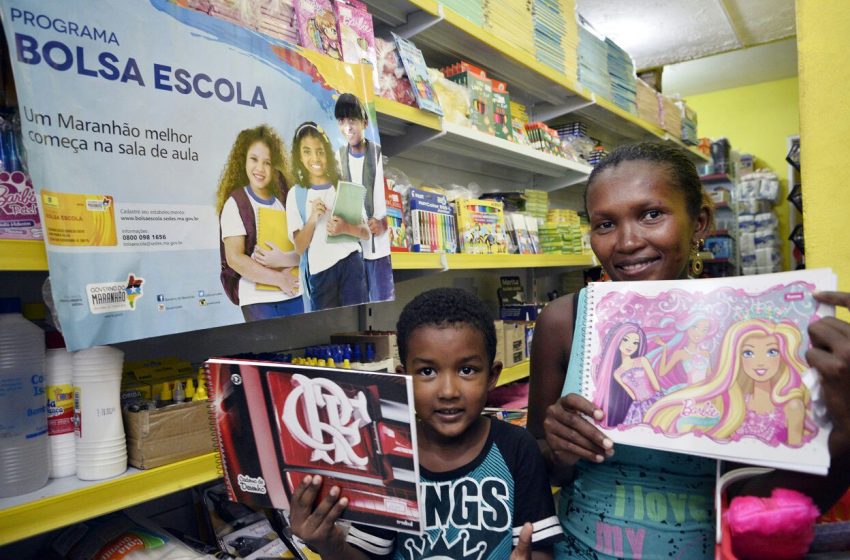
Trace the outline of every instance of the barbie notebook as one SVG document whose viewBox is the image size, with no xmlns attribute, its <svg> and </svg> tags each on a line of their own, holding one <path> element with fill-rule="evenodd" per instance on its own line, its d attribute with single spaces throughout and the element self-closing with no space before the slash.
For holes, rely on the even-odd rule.
<svg viewBox="0 0 850 560">
<path fill-rule="evenodd" d="M 836 277 L 829 269 L 820 269 L 763 275 L 697 280 L 592 283 L 587 289 L 582 393 L 607 413 L 599 426 L 614 442 L 825 475 L 829 465 L 828 438 L 830 427 L 820 403 L 819 375 L 806 364 L 805 354 L 810 345 L 807 328 L 812 322 L 834 314 L 834 308 L 814 301 L 812 292 L 836 289 Z"/>
<path fill-rule="evenodd" d="M 318 501 L 323 499 L 334 485 L 350 502 L 340 518 L 350 521 L 418 534 L 420 530 L 418 495 L 418 459 L 413 415 L 412 381 L 409 376 L 242 360 L 211 359 L 207 362 L 211 418 L 220 452 L 223 475 L 232 500 L 254 506 L 288 510 L 290 497 L 306 475 L 321 475 L 324 480 Z"/>
</svg>

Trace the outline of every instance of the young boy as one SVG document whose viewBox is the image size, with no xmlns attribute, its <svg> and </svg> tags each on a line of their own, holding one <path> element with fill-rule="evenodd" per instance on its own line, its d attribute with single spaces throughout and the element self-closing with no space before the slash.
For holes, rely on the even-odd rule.
<svg viewBox="0 0 850 560">
<path fill-rule="evenodd" d="M 460 289 L 438 288 L 416 296 L 403 310 L 396 327 L 401 361 L 399 372 L 413 376 L 422 495 L 425 532 L 422 537 L 353 524 L 346 538 L 334 522 L 348 503 L 335 486 L 326 499 L 314 506 L 322 477 L 306 477 L 291 500 L 292 531 L 326 559 L 364 559 L 475 558 L 480 560 L 511 559 L 552 559 L 552 545 L 562 538 L 545 467 L 534 438 L 522 428 L 482 416 L 489 389 L 494 388 L 503 364 L 495 360 L 496 336 L 492 318 L 478 298 Z"/>
<path fill-rule="evenodd" d="M 360 184 L 366 187 L 365 205 L 371 237 L 361 241 L 366 271 L 366 277 L 370 302 L 394 300 L 394 287 L 390 257 L 391 251 L 386 219 L 386 200 L 384 190 L 384 179 L 380 145 L 366 139 L 364 133 L 368 125 L 368 114 L 360 100 L 351 93 L 343 93 L 338 98 L 334 111 L 340 132 L 346 140 L 347 144 L 339 149 L 339 159 L 341 170 L 340 179 Z"/>
</svg>

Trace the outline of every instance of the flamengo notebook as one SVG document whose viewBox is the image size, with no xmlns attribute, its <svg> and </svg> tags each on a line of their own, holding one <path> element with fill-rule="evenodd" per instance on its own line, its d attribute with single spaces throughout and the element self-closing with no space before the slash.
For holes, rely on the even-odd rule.
<svg viewBox="0 0 850 560">
<path fill-rule="evenodd" d="M 418 534 L 421 528 L 418 495 L 419 475 L 411 377 L 394 374 L 358 372 L 353 370 L 299 366 L 269 362 L 223 359 L 207 360 L 210 414 L 220 452 L 222 471 L 231 500 L 253 506 L 289 510 L 289 498 L 305 476 L 318 474 L 324 477 L 320 501 L 335 484 L 350 503 L 341 516 L 344 520 Z"/>
<path fill-rule="evenodd" d="M 363 223 L 364 219 L 366 188 L 362 185 L 356 183 L 344 181 L 339 181 L 337 187 L 333 208 L 331 212 L 331 216 L 338 216 L 350 224 L 354 225 Z M 337 243 L 345 241 L 355 241 L 359 242 L 359 238 L 346 234 L 339 234 L 334 236 L 328 235 L 327 239 L 329 243 Z"/>
<path fill-rule="evenodd" d="M 294 250 L 294 246 L 288 237 L 287 230 L 287 223 L 285 211 L 271 208 L 260 207 L 258 210 L 257 231 L 257 244 L 263 249 L 272 249 L 268 244 L 270 242 L 282 251 L 287 252 Z M 257 283 L 256 287 L 258 290 L 281 291 L 278 286 Z"/>
<path fill-rule="evenodd" d="M 812 292 L 836 289 L 836 277 L 828 268 L 763 275 L 699 280 L 592 283 L 587 289 L 584 316 L 582 394 L 607 413 L 599 426 L 614 442 L 825 475 L 829 466 L 828 439 L 830 427 L 820 400 L 819 376 L 804 360 L 809 345 L 808 324 L 835 313 L 833 307 L 815 302 Z"/>
</svg>

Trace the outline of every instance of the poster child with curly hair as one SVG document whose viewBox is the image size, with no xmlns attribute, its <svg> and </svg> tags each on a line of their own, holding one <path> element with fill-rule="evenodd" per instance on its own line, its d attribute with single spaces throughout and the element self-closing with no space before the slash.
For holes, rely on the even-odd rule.
<svg viewBox="0 0 850 560">
<path fill-rule="evenodd" d="M 263 249 L 257 247 L 257 233 L 260 210 L 280 213 L 280 221 L 285 219 L 283 199 L 288 185 L 286 179 L 286 157 L 283 142 L 274 129 L 265 124 L 254 128 L 242 130 L 232 147 L 218 184 L 216 208 L 220 219 L 221 265 L 221 279 L 224 290 L 233 303 L 240 305 L 245 320 L 249 321 L 304 313 L 299 282 L 294 270 L 299 264 L 299 257 L 294 251 L 284 252 L 273 246 L 267 248 L 278 252 L 274 265 L 268 262 L 263 263 L 258 255 Z M 258 284 L 266 285 L 269 289 L 263 289 Z M 258 256 L 259 260 L 255 260 L 252 255 Z"/>
<path fill-rule="evenodd" d="M 302 284 L 305 288 L 304 303 L 307 310 L 319 310 L 368 302 L 364 263 L 359 240 L 368 239 L 370 234 L 364 206 L 360 223 L 353 224 L 331 214 L 336 196 L 339 173 L 334 151 L 325 132 L 315 122 L 305 122 L 296 129 L 292 147 L 292 156 L 297 184 L 289 191 L 286 202 L 289 235 L 301 260 Z M 341 234 L 351 236 L 356 240 L 337 240 L 330 242 L 329 237 Z"/>
</svg>

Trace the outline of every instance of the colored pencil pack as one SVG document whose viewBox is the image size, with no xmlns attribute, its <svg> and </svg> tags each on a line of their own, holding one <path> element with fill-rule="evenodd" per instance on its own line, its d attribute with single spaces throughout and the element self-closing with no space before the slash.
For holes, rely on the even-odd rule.
<svg viewBox="0 0 850 560">
<path fill-rule="evenodd" d="M 507 254 L 507 244 L 503 205 L 501 201 L 485 199 L 459 199 L 455 202 L 458 225 L 458 235 L 460 242 L 460 252 L 470 254 Z"/>
</svg>

